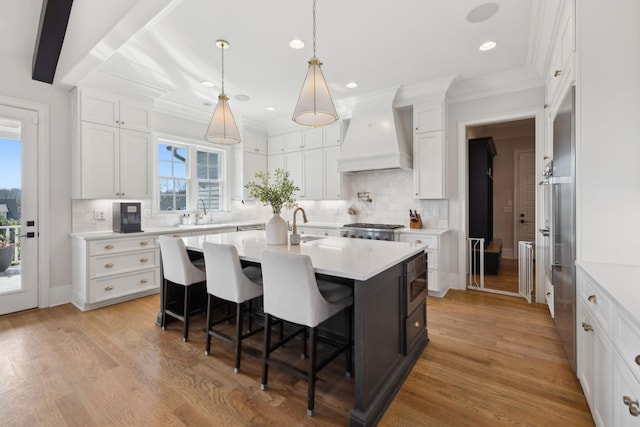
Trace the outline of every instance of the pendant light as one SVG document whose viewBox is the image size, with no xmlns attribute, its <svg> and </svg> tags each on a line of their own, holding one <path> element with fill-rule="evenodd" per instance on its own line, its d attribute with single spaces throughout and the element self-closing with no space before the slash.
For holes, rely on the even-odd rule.
<svg viewBox="0 0 640 427">
<path fill-rule="evenodd" d="M 218 97 L 218 101 L 205 136 L 205 140 L 212 143 L 223 145 L 237 144 L 241 142 L 240 135 L 228 102 L 229 99 L 224 92 L 224 50 L 229 47 L 229 43 L 224 40 L 216 40 L 216 46 L 222 50 L 222 82 L 221 87 L 222 91 Z"/>
<path fill-rule="evenodd" d="M 309 67 L 298 100 L 292 119 L 299 124 L 309 126 L 322 126 L 330 124 L 338 120 L 338 116 L 327 85 L 321 70 L 322 63 L 316 56 L 316 0 L 313 0 L 313 57 L 308 61 Z"/>
</svg>

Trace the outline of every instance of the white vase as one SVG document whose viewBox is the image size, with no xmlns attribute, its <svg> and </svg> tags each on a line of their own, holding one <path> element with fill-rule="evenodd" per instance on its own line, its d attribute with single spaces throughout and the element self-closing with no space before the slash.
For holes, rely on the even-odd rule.
<svg viewBox="0 0 640 427">
<path fill-rule="evenodd" d="M 281 214 L 274 213 L 272 217 L 267 221 L 266 226 L 266 244 L 271 245 L 286 245 L 288 236 L 288 229 L 286 221 L 279 215 Z"/>
</svg>

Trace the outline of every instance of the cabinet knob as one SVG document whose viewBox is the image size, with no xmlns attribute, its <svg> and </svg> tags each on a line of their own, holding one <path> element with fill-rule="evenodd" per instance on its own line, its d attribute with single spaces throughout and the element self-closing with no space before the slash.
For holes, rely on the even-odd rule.
<svg viewBox="0 0 640 427">
<path fill-rule="evenodd" d="M 148 258 L 144 257 L 145 258 L 141 258 L 140 261 L 141 263 L 145 263 L 148 262 Z"/>
<path fill-rule="evenodd" d="M 639 416 L 640 412 L 640 411 L 637 406 L 633 405 L 629 406 L 629 412 L 631 415 L 636 417 Z"/>
<path fill-rule="evenodd" d="M 415 321 L 414 326 L 415 328 L 419 328 L 420 324 L 420 323 L 419 321 Z"/>
<path fill-rule="evenodd" d="M 148 282 L 148 279 L 144 278 L 139 281 L 141 282 L 139 283 L 144 284 Z"/>
<path fill-rule="evenodd" d="M 588 331 L 593 331 L 593 329 L 591 325 L 586 322 L 582 322 L 582 326 L 584 330 L 585 331 L 590 332 Z"/>
<path fill-rule="evenodd" d="M 554 77 L 559 77 L 557 76 L 561 75 L 561 70 L 555 70 L 554 73 Z"/>
<path fill-rule="evenodd" d="M 551 292 L 547 292 L 546 294 L 547 296 L 551 295 Z"/>
<path fill-rule="evenodd" d="M 105 263 L 105 268 L 111 268 L 113 267 L 113 263 L 107 263 L 106 265 Z"/>
<path fill-rule="evenodd" d="M 591 295 L 587 298 L 588 300 L 588 301 L 595 304 L 597 303 L 597 299 L 596 295 Z"/>
<path fill-rule="evenodd" d="M 108 244 L 107 246 L 106 244 L 104 248 L 108 250 L 113 249 L 113 245 L 112 244 Z"/>
<path fill-rule="evenodd" d="M 171 236 L 175 238 L 179 237 L 179 234 L 174 234 Z"/>
<path fill-rule="evenodd" d="M 149 244 L 148 243 L 147 241 L 141 241 L 140 244 L 141 246 L 145 246 Z"/>
<path fill-rule="evenodd" d="M 422 240 L 418 239 L 417 240 L 416 238 L 415 243 L 422 243 Z"/>
<path fill-rule="evenodd" d="M 113 286 L 111 285 L 109 285 L 104 288 L 105 291 L 109 291 L 113 290 Z"/>
<path fill-rule="evenodd" d="M 636 356 L 635 359 L 636 364 L 640 366 L 640 354 Z"/>
<path fill-rule="evenodd" d="M 416 131 L 420 129 L 418 128 L 417 126 L 415 129 Z"/>
<path fill-rule="evenodd" d="M 629 406 L 634 405 L 638 405 L 638 400 L 633 401 L 631 397 L 625 395 L 624 397 L 623 395 L 623 401 L 625 405 Z"/>
</svg>

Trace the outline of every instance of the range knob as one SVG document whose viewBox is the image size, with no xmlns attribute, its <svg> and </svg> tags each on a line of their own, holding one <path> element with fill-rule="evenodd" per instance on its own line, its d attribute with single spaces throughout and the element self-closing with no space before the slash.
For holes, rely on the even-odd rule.
<svg viewBox="0 0 640 427">
<path fill-rule="evenodd" d="M 373 238 L 369 235 L 365 237 L 368 239 L 372 239 Z"/>
<path fill-rule="evenodd" d="M 381 237 L 377 236 L 376 235 L 375 240 L 380 240 L 380 238 Z"/>
</svg>

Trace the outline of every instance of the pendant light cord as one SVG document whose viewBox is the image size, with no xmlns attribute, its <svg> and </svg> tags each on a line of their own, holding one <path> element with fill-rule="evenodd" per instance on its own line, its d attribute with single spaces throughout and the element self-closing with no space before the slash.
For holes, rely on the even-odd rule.
<svg viewBox="0 0 640 427">
<path fill-rule="evenodd" d="M 222 70 L 221 74 L 222 84 L 221 83 L 222 94 L 225 95 L 224 86 L 224 51 L 226 43 L 224 42 L 221 43 L 222 59 Z"/>
<path fill-rule="evenodd" d="M 313 0 L 313 57 L 316 57 L 316 0 Z"/>
</svg>

